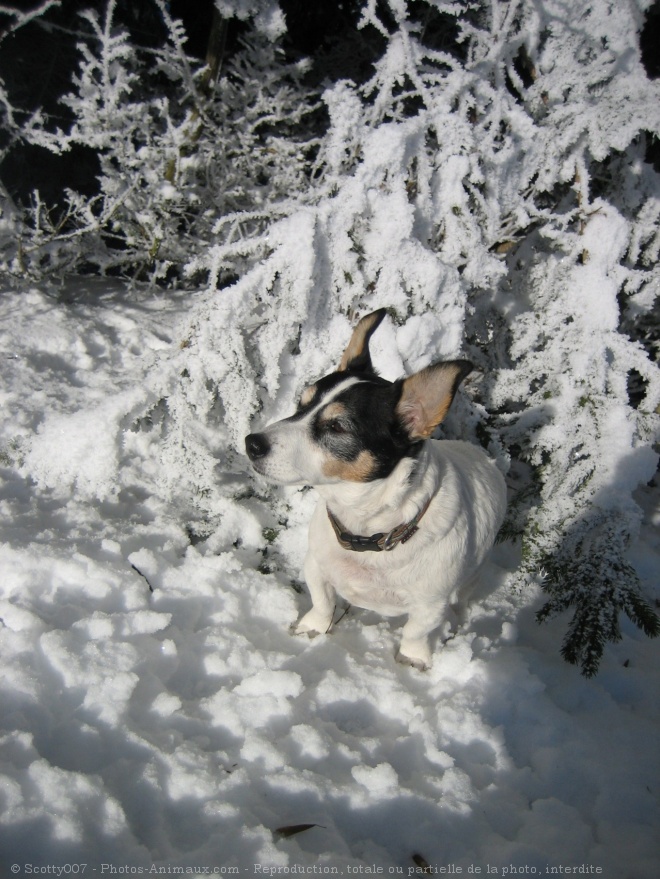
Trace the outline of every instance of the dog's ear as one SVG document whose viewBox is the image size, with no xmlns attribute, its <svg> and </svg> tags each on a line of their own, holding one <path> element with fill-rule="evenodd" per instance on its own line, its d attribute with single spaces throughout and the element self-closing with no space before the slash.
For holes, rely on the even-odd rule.
<svg viewBox="0 0 660 879">
<path fill-rule="evenodd" d="M 469 361 L 457 360 L 434 364 L 403 380 L 402 394 L 395 410 L 411 440 L 419 440 L 429 438 L 433 431 L 444 419 L 450 407 L 460 382 L 472 371 L 473 366 Z"/>
<path fill-rule="evenodd" d="M 386 309 L 382 308 L 371 313 L 362 318 L 356 326 L 338 367 L 338 371 L 354 370 L 363 371 L 372 371 L 372 365 L 369 350 L 369 341 L 373 333 L 385 317 Z"/>
</svg>

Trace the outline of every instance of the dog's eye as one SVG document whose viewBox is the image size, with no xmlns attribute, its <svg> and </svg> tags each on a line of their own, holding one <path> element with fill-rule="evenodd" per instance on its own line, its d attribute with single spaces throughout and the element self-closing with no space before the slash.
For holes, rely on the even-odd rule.
<svg viewBox="0 0 660 879">
<path fill-rule="evenodd" d="M 339 419 L 331 419 L 327 424 L 328 430 L 335 434 L 343 434 L 347 432 L 345 427 Z"/>
</svg>

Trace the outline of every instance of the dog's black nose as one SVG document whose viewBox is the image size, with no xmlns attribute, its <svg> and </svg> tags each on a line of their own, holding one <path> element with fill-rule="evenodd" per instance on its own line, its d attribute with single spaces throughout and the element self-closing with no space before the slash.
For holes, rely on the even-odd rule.
<svg viewBox="0 0 660 879">
<path fill-rule="evenodd" d="M 267 455 L 271 448 L 270 443 L 265 433 L 249 434 L 245 440 L 246 451 L 249 458 L 253 461 Z"/>
</svg>

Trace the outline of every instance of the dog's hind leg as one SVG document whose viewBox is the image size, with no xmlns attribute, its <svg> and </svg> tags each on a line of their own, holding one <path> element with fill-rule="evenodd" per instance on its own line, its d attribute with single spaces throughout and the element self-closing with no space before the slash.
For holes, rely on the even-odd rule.
<svg viewBox="0 0 660 879">
<path fill-rule="evenodd" d="M 312 600 L 312 609 L 301 618 L 294 628 L 294 634 L 302 634 L 325 633 L 330 629 L 335 608 L 335 593 L 334 589 L 323 576 L 322 572 L 314 557 L 308 554 L 304 567 L 304 572 L 307 584 Z"/>
</svg>

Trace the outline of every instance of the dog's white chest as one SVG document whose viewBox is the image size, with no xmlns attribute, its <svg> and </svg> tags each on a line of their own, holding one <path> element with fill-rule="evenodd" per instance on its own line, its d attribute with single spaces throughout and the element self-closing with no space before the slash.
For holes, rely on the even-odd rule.
<svg viewBox="0 0 660 879">
<path fill-rule="evenodd" d="M 347 601 L 359 607 L 375 611 L 386 616 L 393 616 L 405 613 L 409 602 L 409 590 L 398 584 L 393 576 L 388 576 L 381 566 L 372 564 L 361 556 L 357 556 L 341 549 L 335 556 L 335 563 L 329 572 L 329 578 L 336 591 Z"/>
</svg>

